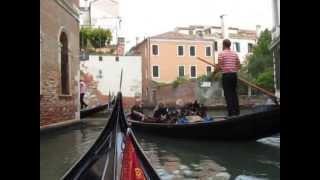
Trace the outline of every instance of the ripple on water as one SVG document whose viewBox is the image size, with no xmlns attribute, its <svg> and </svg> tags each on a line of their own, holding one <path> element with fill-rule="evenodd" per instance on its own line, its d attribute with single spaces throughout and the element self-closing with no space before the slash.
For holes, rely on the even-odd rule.
<svg viewBox="0 0 320 180">
<path fill-rule="evenodd" d="M 235 180 L 268 180 L 268 178 L 262 178 L 251 176 L 244 175 L 240 175 L 236 177 Z"/>
<path fill-rule="evenodd" d="M 256 142 L 258 142 L 269 145 L 280 148 L 280 136 L 278 137 L 269 137 L 260 139 Z"/>
<path fill-rule="evenodd" d="M 162 180 L 170 180 L 174 178 L 175 176 L 174 175 L 169 173 L 164 169 L 160 168 L 162 169 L 156 169 L 156 171 Z"/>
<path fill-rule="evenodd" d="M 267 160 L 259 160 L 259 162 L 261 162 L 263 164 L 268 164 L 276 166 L 278 168 L 280 168 L 280 162 L 273 161 Z"/>
</svg>

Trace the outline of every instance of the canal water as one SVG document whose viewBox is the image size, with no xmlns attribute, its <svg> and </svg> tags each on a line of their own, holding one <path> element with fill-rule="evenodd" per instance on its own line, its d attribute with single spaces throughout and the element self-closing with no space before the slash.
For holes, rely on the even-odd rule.
<svg viewBox="0 0 320 180">
<path fill-rule="evenodd" d="M 203 140 L 199 141 L 191 140 L 175 139 L 140 133 L 136 133 L 137 138 L 148 158 L 163 180 L 193 179 L 210 180 L 223 180 L 227 179 L 244 180 L 263 180 L 267 179 L 274 180 L 280 179 L 280 135 L 249 142 L 224 142 Z M 107 122 L 102 114 L 84 119 L 83 123 L 62 130 L 41 134 L 40 139 L 40 180 L 57 180 L 86 152 L 95 141 Z M 218 116 L 226 114 L 223 110 L 219 111 L 211 111 L 210 114 Z M 242 113 L 251 112 L 248 110 L 242 110 Z"/>
</svg>

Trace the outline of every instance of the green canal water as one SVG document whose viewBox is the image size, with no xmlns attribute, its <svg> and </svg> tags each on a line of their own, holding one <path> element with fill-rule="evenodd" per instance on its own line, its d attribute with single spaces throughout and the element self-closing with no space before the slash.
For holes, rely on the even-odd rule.
<svg viewBox="0 0 320 180">
<path fill-rule="evenodd" d="M 140 133 L 136 133 L 137 138 L 153 166 L 163 180 L 193 179 L 210 180 L 236 179 L 237 180 L 262 180 L 266 179 L 275 180 L 280 179 L 280 135 L 262 139 L 257 141 L 243 142 L 226 142 L 174 139 L 147 134 Z M 43 134 L 40 137 L 40 180 L 57 180 L 86 152 L 95 141 L 107 122 L 103 115 L 96 115 L 98 116 L 86 118 L 81 124 L 65 129 Z M 226 111 L 211 111 L 210 114 L 218 116 L 224 115 Z M 248 110 L 242 110 L 242 113 L 251 112 Z"/>
</svg>

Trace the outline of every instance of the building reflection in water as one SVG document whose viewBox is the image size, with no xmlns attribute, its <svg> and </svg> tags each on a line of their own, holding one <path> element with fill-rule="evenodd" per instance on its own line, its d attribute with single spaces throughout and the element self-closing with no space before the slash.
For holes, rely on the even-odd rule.
<svg viewBox="0 0 320 180">
<path fill-rule="evenodd" d="M 207 179 L 221 180 L 225 180 L 230 179 L 230 174 L 225 170 L 227 169 L 216 162 L 204 156 L 199 158 L 199 154 L 187 150 L 183 152 L 183 157 L 182 159 L 181 154 L 166 148 L 167 146 L 163 146 L 157 143 L 159 142 L 152 142 L 148 141 L 144 138 L 140 138 L 140 143 L 146 155 L 151 162 L 153 166 L 157 171 L 161 179 L 171 179 L 173 180 L 192 179 L 209 180 Z"/>
</svg>

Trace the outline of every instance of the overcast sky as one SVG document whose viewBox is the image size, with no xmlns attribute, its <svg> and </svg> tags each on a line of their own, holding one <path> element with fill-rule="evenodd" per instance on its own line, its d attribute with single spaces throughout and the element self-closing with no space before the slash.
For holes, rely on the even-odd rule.
<svg viewBox="0 0 320 180">
<path fill-rule="evenodd" d="M 134 45 L 136 37 L 147 37 L 173 30 L 176 26 L 203 25 L 215 25 L 220 26 L 220 20 L 219 16 L 222 14 L 227 14 L 227 21 L 230 26 L 254 30 L 257 24 L 261 25 L 263 29 L 265 28 L 272 29 L 272 7 L 271 0 L 119 0 L 119 13 L 122 18 L 121 29 L 121 35 L 125 37 L 128 42 L 126 45 L 126 50 Z"/>
</svg>

